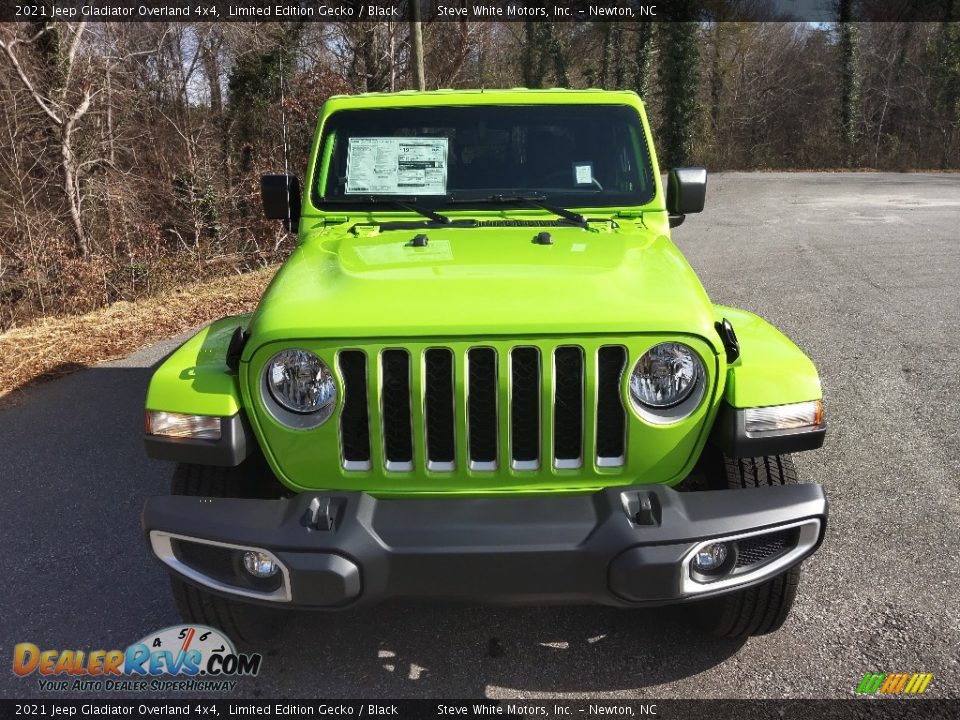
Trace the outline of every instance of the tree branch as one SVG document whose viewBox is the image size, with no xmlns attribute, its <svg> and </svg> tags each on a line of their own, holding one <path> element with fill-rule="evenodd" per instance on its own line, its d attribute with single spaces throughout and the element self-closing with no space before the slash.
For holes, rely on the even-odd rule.
<svg viewBox="0 0 960 720">
<path fill-rule="evenodd" d="M 9 43 L 0 40 L 0 48 L 2 48 L 12 63 L 20 79 L 36 103 L 40 108 L 56 125 L 63 126 L 63 121 L 57 113 L 50 107 L 31 81 L 27 75 L 13 51 L 13 47 L 18 41 L 14 40 Z"/>
</svg>

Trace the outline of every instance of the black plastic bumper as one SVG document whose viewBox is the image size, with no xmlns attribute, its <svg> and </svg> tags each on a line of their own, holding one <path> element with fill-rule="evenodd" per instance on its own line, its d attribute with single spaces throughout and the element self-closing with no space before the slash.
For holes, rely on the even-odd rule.
<svg viewBox="0 0 960 720">
<path fill-rule="evenodd" d="M 495 602 L 546 603 L 661 604 L 710 596 L 755 584 L 769 577 L 761 572 L 745 573 L 735 587 L 691 584 L 688 560 L 698 542 L 804 522 L 807 542 L 802 553 L 783 558 L 777 573 L 800 562 L 821 544 L 828 504 L 818 484 L 684 493 L 657 485 L 610 488 L 586 495 L 432 499 L 378 499 L 361 492 L 304 493 L 289 499 L 253 500 L 168 496 L 148 498 L 141 520 L 148 544 L 176 573 L 184 569 L 158 548 L 193 539 L 212 541 L 241 552 L 248 547 L 270 551 L 283 565 L 284 589 L 270 598 L 198 581 L 217 593 L 257 602 L 279 602 L 296 607 L 341 607 L 387 599 L 429 598 Z M 198 583 L 195 573 L 186 572 L 188 579 Z"/>
</svg>

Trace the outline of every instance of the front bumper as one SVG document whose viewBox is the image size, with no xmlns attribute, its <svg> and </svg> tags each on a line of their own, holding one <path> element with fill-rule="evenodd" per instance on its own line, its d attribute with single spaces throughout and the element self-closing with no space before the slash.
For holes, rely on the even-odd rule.
<svg viewBox="0 0 960 720">
<path fill-rule="evenodd" d="M 584 495 L 479 498 L 381 499 L 359 492 L 302 493 L 290 499 L 260 500 L 166 496 L 147 499 L 141 521 L 150 549 L 172 571 L 217 594 L 255 602 L 294 607 L 339 608 L 388 599 L 454 599 L 485 602 L 544 603 L 599 603 L 617 606 L 655 605 L 702 598 L 755 585 L 801 562 L 820 546 L 826 526 L 827 504 L 823 489 L 817 484 L 681 493 L 663 486 L 614 487 Z M 690 562 L 699 545 L 709 540 L 727 540 L 737 567 L 721 578 L 706 578 L 691 571 Z M 269 585 L 248 582 L 238 558 L 247 550 L 267 551 L 280 564 L 280 571 Z"/>
</svg>

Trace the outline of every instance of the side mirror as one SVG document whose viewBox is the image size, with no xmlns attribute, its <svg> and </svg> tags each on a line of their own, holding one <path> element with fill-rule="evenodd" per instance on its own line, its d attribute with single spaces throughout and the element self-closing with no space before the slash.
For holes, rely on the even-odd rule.
<svg viewBox="0 0 960 720">
<path fill-rule="evenodd" d="M 266 218 L 286 221 L 287 229 L 291 231 L 295 230 L 299 220 L 301 208 L 301 190 L 298 178 L 292 175 L 263 175 L 261 179 L 261 194 L 263 207 Z"/>
<path fill-rule="evenodd" d="M 675 168 L 669 171 L 666 203 L 671 227 L 676 227 L 684 221 L 686 214 L 700 212 L 704 209 L 707 180 L 707 172 L 705 168 Z"/>
</svg>

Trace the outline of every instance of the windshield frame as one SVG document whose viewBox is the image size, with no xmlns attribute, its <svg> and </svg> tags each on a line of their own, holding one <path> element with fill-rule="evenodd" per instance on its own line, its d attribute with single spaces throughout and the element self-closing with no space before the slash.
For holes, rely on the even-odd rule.
<svg viewBox="0 0 960 720">
<path fill-rule="evenodd" d="M 505 186 L 488 189 L 449 188 L 444 195 L 422 195 L 417 198 L 417 204 L 430 210 L 443 212 L 454 218 L 463 216 L 502 215 L 506 212 L 520 211 L 526 214 L 543 214 L 545 210 L 534 208 L 521 200 L 493 205 L 483 199 L 492 192 L 505 195 L 543 195 L 546 202 L 566 208 L 611 214 L 627 208 L 658 210 L 662 209 L 661 183 L 647 123 L 638 98 L 636 104 L 621 101 L 573 103 L 569 102 L 451 103 L 373 107 L 338 107 L 323 116 L 314 141 L 307 180 L 309 184 L 309 209 L 321 215 L 363 214 L 390 215 L 413 213 L 398 210 L 392 201 L 366 202 L 350 196 L 328 199 L 320 195 L 321 184 L 326 184 L 333 153 L 331 120 L 350 113 L 375 113 L 384 110 L 400 110 L 409 112 L 458 109 L 482 109 L 488 111 L 498 107 L 566 111 L 583 108 L 593 110 L 614 108 L 623 114 L 636 155 L 635 160 L 641 181 L 645 181 L 647 191 L 617 192 L 587 188 L 565 188 L 562 193 L 550 188 L 518 186 Z M 458 195 L 469 196 L 459 200 Z"/>
</svg>

